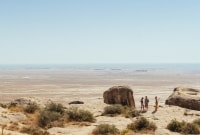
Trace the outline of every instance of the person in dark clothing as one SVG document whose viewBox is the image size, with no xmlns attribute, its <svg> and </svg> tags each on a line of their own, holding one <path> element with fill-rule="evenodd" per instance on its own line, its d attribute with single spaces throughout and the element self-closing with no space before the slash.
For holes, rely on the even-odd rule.
<svg viewBox="0 0 200 135">
<path fill-rule="evenodd" d="M 144 109 L 144 102 L 143 98 L 144 100 L 143 96 L 140 101 L 141 103 L 141 111 L 145 110 Z"/>
<path fill-rule="evenodd" d="M 148 108 L 149 100 L 147 96 L 145 96 L 145 107 L 148 111 Z"/>
<path fill-rule="evenodd" d="M 155 100 L 155 113 L 157 111 L 158 107 L 158 99 L 156 95 Z"/>
</svg>

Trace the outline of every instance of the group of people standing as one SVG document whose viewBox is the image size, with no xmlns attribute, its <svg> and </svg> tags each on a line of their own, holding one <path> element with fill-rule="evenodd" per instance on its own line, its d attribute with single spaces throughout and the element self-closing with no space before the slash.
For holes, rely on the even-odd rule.
<svg viewBox="0 0 200 135">
<path fill-rule="evenodd" d="M 145 109 L 148 110 L 148 108 L 149 100 L 147 96 L 146 95 L 144 100 L 143 96 L 140 101 L 141 103 L 141 111 L 144 111 Z M 158 99 L 156 95 L 155 100 L 155 107 L 154 105 L 155 109 L 155 113 L 157 111 L 158 107 Z"/>
</svg>

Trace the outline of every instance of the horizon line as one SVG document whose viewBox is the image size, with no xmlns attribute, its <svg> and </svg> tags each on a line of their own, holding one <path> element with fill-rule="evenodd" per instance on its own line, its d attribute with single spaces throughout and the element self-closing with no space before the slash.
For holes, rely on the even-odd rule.
<svg viewBox="0 0 200 135">
<path fill-rule="evenodd" d="M 113 62 L 103 62 L 105 63 L 101 62 L 103 63 L 99 62 L 101 63 L 85 62 L 78 62 L 76 63 L 0 63 L 1 67 L 3 65 L 104 65 L 102 64 L 108 65 L 112 64 L 115 65 L 119 65 L 119 64 L 121 65 L 126 64 L 124 65 L 129 64 L 139 64 L 137 65 L 144 64 L 200 64 L 200 62 L 134 62 L 136 63 L 130 62 L 117 62 L 119 63 Z"/>
</svg>

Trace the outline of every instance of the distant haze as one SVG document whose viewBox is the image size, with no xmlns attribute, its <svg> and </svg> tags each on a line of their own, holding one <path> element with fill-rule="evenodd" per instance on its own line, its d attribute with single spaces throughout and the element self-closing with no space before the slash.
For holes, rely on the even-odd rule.
<svg viewBox="0 0 200 135">
<path fill-rule="evenodd" d="M 200 63 L 200 0 L 142 0 L 128 0 L 124 1 L 120 0 L 59 0 L 34 0 L 30 1 L 26 0 L 0 0 L 0 64 L 52 64 L 85 63 Z"/>
</svg>

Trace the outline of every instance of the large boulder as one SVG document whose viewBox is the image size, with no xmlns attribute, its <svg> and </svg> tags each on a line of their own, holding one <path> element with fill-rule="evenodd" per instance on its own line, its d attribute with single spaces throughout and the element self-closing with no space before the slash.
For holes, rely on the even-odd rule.
<svg viewBox="0 0 200 135">
<path fill-rule="evenodd" d="M 123 86 L 115 86 L 108 89 L 108 90 L 103 93 L 104 103 L 111 104 L 118 104 L 130 106 L 134 108 L 135 108 L 135 102 L 133 96 L 133 92 L 129 87 Z"/>
<path fill-rule="evenodd" d="M 194 110 L 199 110 L 200 112 L 200 90 L 196 89 L 188 88 L 176 87 L 178 88 L 175 88 L 173 93 L 168 98 L 165 103 L 168 105 L 174 105 Z"/>
</svg>

